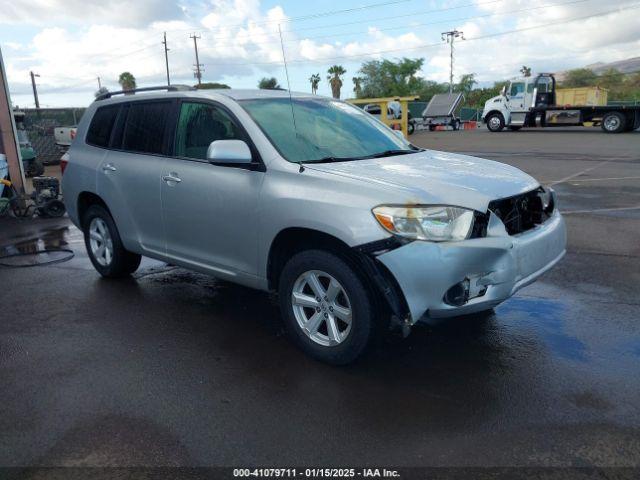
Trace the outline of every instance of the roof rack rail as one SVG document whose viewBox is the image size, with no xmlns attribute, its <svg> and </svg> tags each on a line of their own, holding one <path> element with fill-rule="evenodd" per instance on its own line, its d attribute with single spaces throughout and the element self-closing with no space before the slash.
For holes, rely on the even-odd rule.
<svg viewBox="0 0 640 480">
<path fill-rule="evenodd" d="M 176 85 L 163 86 L 151 87 L 147 87 L 139 88 L 128 90 L 124 90 L 112 92 L 107 92 L 96 97 L 95 101 L 104 100 L 110 98 L 115 95 L 119 95 L 134 94 L 138 92 L 157 91 L 189 91 L 196 90 L 195 88 L 187 85 L 181 85 Z"/>
</svg>

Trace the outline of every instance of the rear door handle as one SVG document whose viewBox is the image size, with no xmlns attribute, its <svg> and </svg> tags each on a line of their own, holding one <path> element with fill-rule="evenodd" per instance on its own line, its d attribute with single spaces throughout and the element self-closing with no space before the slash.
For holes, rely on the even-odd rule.
<svg viewBox="0 0 640 480">
<path fill-rule="evenodd" d="M 115 171 L 118 169 L 112 164 L 110 163 L 103 165 L 102 169 L 105 173 L 109 171 Z"/>
<path fill-rule="evenodd" d="M 166 175 L 162 176 L 162 180 L 168 183 L 179 183 L 181 182 L 181 178 L 179 178 L 177 173 L 172 172 L 168 175 Z"/>
</svg>

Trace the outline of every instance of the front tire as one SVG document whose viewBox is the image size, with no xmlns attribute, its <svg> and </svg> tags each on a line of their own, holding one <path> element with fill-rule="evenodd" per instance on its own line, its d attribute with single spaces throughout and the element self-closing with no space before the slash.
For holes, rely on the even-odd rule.
<svg viewBox="0 0 640 480">
<path fill-rule="evenodd" d="M 486 124 L 489 131 L 494 132 L 499 132 L 503 130 L 505 126 L 505 121 L 503 115 L 499 113 L 494 113 L 489 115 L 486 119 Z"/>
<path fill-rule="evenodd" d="M 127 276 L 137 269 L 141 261 L 141 256 L 128 251 L 124 248 L 114 221 L 108 211 L 100 205 L 92 205 L 87 209 L 82 221 L 85 244 L 90 259 L 94 267 L 103 277 L 112 278 L 119 278 Z"/>
<path fill-rule="evenodd" d="M 296 345 L 311 357 L 329 364 L 340 365 L 351 363 L 361 355 L 373 339 L 376 319 L 369 291 L 355 271 L 341 258 L 331 253 L 320 250 L 307 250 L 294 255 L 285 265 L 280 277 L 279 286 L 279 299 L 286 330 L 289 336 Z"/>
</svg>

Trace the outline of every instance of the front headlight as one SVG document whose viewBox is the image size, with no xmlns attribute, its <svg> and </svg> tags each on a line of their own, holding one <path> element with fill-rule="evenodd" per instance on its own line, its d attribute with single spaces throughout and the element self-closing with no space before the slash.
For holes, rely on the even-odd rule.
<svg viewBox="0 0 640 480">
<path fill-rule="evenodd" d="M 381 226 L 393 234 L 415 240 L 423 240 L 439 242 L 444 241 L 457 241 L 467 239 L 471 234 L 474 221 L 474 214 L 473 210 L 452 206 L 414 206 L 410 207 L 388 206 L 380 206 L 373 209 L 373 214 Z"/>
</svg>

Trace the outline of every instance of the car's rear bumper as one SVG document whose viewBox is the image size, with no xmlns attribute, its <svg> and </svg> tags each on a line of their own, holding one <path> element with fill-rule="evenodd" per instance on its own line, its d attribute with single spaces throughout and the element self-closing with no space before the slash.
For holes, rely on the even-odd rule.
<svg viewBox="0 0 640 480">
<path fill-rule="evenodd" d="M 389 270 L 395 278 L 404 296 L 414 323 L 423 317 L 438 318 L 472 313 L 492 308 L 508 298 L 521 288 L 529 284 L 555 265 L 565 255 L 566 241 L 566 226 L 558 210 L 543 224 L 525 233 L 512 236 L 506 234 L 457 242 L 439 243 L 416 241 L 382 254 L 377 257 Z M 469 299 L 457 307 L 445 301 L 447 290 L 462 282 L 470 287 Z"/>
</svg>

